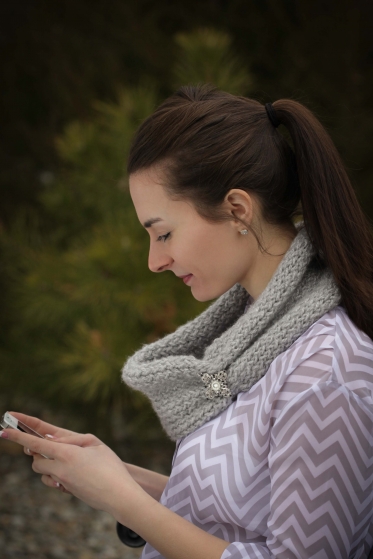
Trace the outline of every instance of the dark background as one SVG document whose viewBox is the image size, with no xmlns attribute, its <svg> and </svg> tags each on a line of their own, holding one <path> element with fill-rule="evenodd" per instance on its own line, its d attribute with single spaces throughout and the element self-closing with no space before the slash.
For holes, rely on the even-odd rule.
<svg viewBox="0 0 373 559">
<path fill-rule="evenodd" d="M 146 464 L 156 453 L 155 467 L 166 469 L 173 446 L 167 441 L 146 401 L 119 384 L 120 363 L 139 345 L 171 330 L 203 308 L 170 281 L 167 289 L 147 280 L 145 239 L 137 231 L 140 241 L 134 253 L 139 261 L 136 284 L 145 294 L 123 308 L 121 316 L 107 319 L 123 286 L 123 298 L 135 276 L 119 281 L 127 272 L 120 270 L 107 231 L 109 210 L 102 209 L 105 193 L 90 188 L 98 176 L 110 186 L 125 166 L 128 135 L 120 140 L 120 115 L 126 114 L 121 92 L 145 85 L 156 92 L 132 118 L 132 133 L 143 118 L 178 85 L 174 72 L 181 56 L 177 35 L 208 28 L 231 38 L 230 52 L 249 76 L 244 93 L 265 102 L 289 96 L 311 107 L 329 131 L 343 157 L 360 200 L 368 216 L 373 217 L 373 95 L 373 3 L 367 0 L 212 0 L 208 1 L 80 0 L 15 0 L 0 3 L 1 142 L 0 147 L 0 272 L 1 335 L 0 344 L 0 384 L 3 407 L 14 407 L 81 429 L 92 429 L 118 448 L 126 442 L 136 460 Z M 89 377 L 99 379 L 100 370 L 95 371 L 95 351 L 104 364 L 111 360 L 109 394 L 103 395 L 104 380 L 88 397 Z M 97 278 L 96 294 L 109 294 L 99 317 L 93 314 L 96 298 L 85 293 Z M 105 174 L 97 162 L 108 145 Z M 89 136 L 95 140 L 86 140 L 86 155 L 73 146 Z M 115 143 L 119 154 L 114 164 L 110 159 Z M 126 328 L 127 319 L 136 313 L 132 328 Z M 123 338 L 114 342 L 120 323 Z M 79 203 L 70 197 L 79 190 Z M 124 221 L 132 222 L 129 208 Z M 68 268 L 70 276 L 58 282 Z M 98 243 L 97 230 L 106 242 Z M 110 207 L 122 204 L 113 198 Z M 87 355 L 84 366 L 78 356 Z M 139 445 L 148 452 L 136 451 Z"/>
<path fill-rule="evenodd" d="M 170 92 L 170 70 L 175 60 L 176 50 L 173 38 L 175 33 L 205 26 L 227 31 L 232 37 L 235 49 L 247 64 L 255 78 L 254 96 L 274 99 L 286 96 L 294 97 L 308 103 L 332 130 L 333 136 L 341 151 L 365 200 L 371 205 L 371 145 L 373 130 L 372 92 L 373 78 L 373 4 L 368 0 L 247 0 L 175 1 L 111 0 L 62 0 L 55 2 L 44 0 L 16 0 L 0 3 L 1 79 L 1 149 L 0 153 L 1 217 L 4 227 L 12 220 L 21 206 L 37 204 L 37 195 L 42 186 L 39 173 L 56 168 L 59 162 L 54 147 L 54 138 L 71 119 L 89 119 L 93 99 L 114 100 L 118 84 L 135 84 L 148 75 L 158 82 L 164 97 Z"/>
</svg>

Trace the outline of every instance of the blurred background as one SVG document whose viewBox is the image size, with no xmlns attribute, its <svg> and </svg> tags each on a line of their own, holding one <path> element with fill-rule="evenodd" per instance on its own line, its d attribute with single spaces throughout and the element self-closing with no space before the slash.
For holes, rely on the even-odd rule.
<svg viewBox="0 0 373 559">
<path fill-rule="evenodd" d="M 263 103 L 285 97 L 296 99 L 312 109 L 329 131 L 343 157 L 362 206 L 369 217 L 373 218 L 373 3 L 368 0 L 178 0 L 170 1 L 120 0 L 15 0 L 0 3 L 1 80 L 0 207 L 0 411 L 19 410 L 73 430 L 95 433 L 117 451 L 123 459 L 168 474 L 174 446 L 165 436 L 147 400 L 121 383 L 120 370 L 126 358 L 144 343 L 158 339 L 207 307 L 193 299 L 188 288 L 171 274 L 151 274 L 147 268 L 148 235 L 138 223 L 127 189 L 126 160 L 132 136 L 142 120 L 181 84 L 210 81 L 226 91 L 256 98 Z M 0 476 L 11 475 L 6 494 L 0 492 L 0 557 L 116 557 L 115 553 L 88 545 L 86 536 L 80 535 L 82 550 L 61 547 L 66 526 L 80 506 L 70 500 L 59 529 L 44 526 L 44 531 L 56 532 L 61 545 L 35 543 L 29 527 L 36 499 L 49 499 L 40 483 L 29 501 L 29 520 L 15 495 L 16 488 L 34 487 L 24 468 L 26 460 L 13 445 L 0 440 Z M 15 542 L 20 531 L 29 543 L 17 548 Z M 53 522 L 47 509 L 44 522 Z M 105 533 L 107 520 L 100 519 Z"/>
</svg>

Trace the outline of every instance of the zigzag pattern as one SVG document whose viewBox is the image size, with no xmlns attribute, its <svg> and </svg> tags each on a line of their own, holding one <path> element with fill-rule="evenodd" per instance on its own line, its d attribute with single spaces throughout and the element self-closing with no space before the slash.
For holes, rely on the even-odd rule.
<svg viewBox="0 0 373 559">
<path fill-rule="evenodd" d="M 355 326 L 341 307 L 337 307 L 315 323 L 286 351 L 274 360 L 265 376 L 247 392 L 239 394 L 236 401 L 221 414 L 179 442 L 174 457 L 172 473 L 161 500 L 165 506 L 209 533 L 230 542 L 220 559 L 323 559 L 366 558 L 373 543 L 373 341 Z M 161 555 L 147 543 L 141 559 L 162 559 Z"/>
</svg>

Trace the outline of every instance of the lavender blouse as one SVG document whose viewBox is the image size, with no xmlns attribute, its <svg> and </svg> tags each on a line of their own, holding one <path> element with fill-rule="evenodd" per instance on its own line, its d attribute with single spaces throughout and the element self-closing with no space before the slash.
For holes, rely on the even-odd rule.
<svg viewBox="0 0 373 559">
<path fill-rule="evenodd" d="M 163 505 L 207 532 L 230 542 L 220 559 L 325 559 L 366 558 L 373 542 L 373 341 L 350 320 L 342 306 L 338 306 L 319 319 L 284 352 L 275 358 L 264 377 L 247 392 L 240 393 L 235 401 L 217 417 L 177 442 L 171 474 L 160 501 Z M 147 543 L 142 554 L 142 559 L 162 559 L 161 555 Z"/>
</svg>

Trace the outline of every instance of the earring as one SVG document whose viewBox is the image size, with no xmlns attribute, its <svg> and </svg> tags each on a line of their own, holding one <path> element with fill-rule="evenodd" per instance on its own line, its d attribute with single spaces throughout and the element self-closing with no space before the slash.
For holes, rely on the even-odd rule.
<svg viewBox="0 0 373 559">
<path fill-rule="evenodd" d="M 244 230 L 240 230 L 240 234 L 242 235 L 246 235 L 248 234 L 248 230 L 246 229 L 242 229 Z"/>
</svg>

